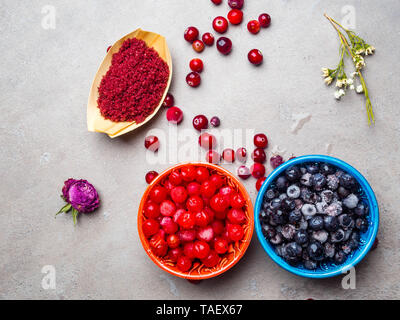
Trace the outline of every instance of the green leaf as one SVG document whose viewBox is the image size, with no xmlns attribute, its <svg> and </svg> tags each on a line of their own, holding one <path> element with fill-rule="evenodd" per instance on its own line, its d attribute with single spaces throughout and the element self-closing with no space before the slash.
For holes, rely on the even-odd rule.
<svg viewBox="0 0 400 320">
<path fill-rule="evenodd" d="M 76 225 L 77 219 L 77 217 L 79 213 L 75 208 L 73 208 L 71 213 L 72 213 L 74 224 L 75 225 Z"/>
<path fill-rule="evenodd" d="M 67 203 L 64 207 L 63 206 L 57 214 L 56 212 L 56 216 L 61 213 L 67 213 L 72 207 L 72 205 Z"/>
</svg>

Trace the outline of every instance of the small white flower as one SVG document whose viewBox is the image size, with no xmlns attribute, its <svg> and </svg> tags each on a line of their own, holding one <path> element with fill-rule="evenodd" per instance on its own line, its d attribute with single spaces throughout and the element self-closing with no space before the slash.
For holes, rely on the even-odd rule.
<svg viewBox="0 0 400 320">
<path fill-rule="evenodd" d="M 329 69 L 327 68 L 323 68 L 321 69 L 323 74 L 321 75 L 324 77 L 328 77 L 329 75 Z"/>
<path fill-rule="evenodd" d="M 347 85 L 353 85 L 353 81 L 354 83 L 353 79 L 347 79 L 346 82 Z"/>
<path fill-rule="evenodd" d="M 375 49 L 373 46 L 368 46 L 365 51 L 365 55 L 372 55 L 374 53 Z"/>
<path fill-rule="evenodd" d="M 334 95 L 337 100 L 340 100 L 341 97 L 345 95 L 345 91 L 342 89 L 335 91 Z"/>
<path fill-rule="evenodd" d="M 326 77 L 324 80 L 326 85 L 330 85 L 333 80 L 333 78 L 329 76 L 330 77 Z"/>
<path fill-rule="evenodd" d="M 355 88 L 355 87 L 352 83 L 349 88 L 352 90 L 356 89 Z"/>
<path fill-rule="evenodd" d="M 362 93 L 364 90 L 363 91 L 363 86 L 362 85 L 358 85 L 356 88 L 356 92 L 358 93 Z"/>
<path fill-rule="evenodd" d="M 358 55 L 362 54 L 363 52 L 364 54 L 364 48 L 361 48 L 357 50 L 356 53 Z"/>
</svg>

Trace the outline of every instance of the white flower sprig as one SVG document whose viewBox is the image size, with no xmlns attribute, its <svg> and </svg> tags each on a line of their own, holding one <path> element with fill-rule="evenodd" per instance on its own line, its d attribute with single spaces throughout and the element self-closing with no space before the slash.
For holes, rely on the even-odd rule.
<svg viewBox="0 0 400 320">
<path fill-rule="evenodd" d="M 358 93 L 364 93 L 366 100 L 366 107 L 368 118 L 368 123 L 370 124 L 375 122 L 372 106 L 364 78 L 361 72 L 361 70 L 366 66 L 364 57 L 374 54 L 375 48 L 367 43 L 353 32 L 345 28 L 332 18 L 325 14 L 325 16 L 330 22 L 338 33 L 340 40 L 340 60 L 336 69 L 322 68 L 322 75 L 326 84 L 329 85 L 335 80 L 337 89 L 334 94 L 334 97 L 339 100 L 345 95 L 347 89 L 354 90 Z M 350 78 L 348 78 L 345 72 L 344 58 L 345 54 L 351 58 L 355 69 Z M 355 85 L 356 76 L 359 78 L 360 85 Z M 340 31 L 341 28 L 344 32 Z"/>
</svg>

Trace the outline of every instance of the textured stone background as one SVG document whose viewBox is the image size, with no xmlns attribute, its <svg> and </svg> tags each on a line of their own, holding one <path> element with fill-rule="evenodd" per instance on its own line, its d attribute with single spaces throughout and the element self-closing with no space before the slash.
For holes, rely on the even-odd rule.
<svg viewBox="0 0 400 320">
<path fill-rule="evenodd" d="M 265 11 L 272 15 L 273 25 L 256 36 L 248 34 L 245 25 L 230 28 L 228 35 L 234 41 L 234 51 L 227 57 L 220 56 L 214 47 L 200 54 L 206 65 L 201 88 L 189 89 L 185 82 L 189 60 L 196 55 L 181 36 L 188 25 L 198 26 L 202 32 L 211 31 L 211 21 L 215 16 L 227 13 L 227 4 L 216 7 L 208 0 L 186 1 L 181 0 L 57 1 L 21 1 L 3 0 L 0 4 L 1 59 L 0 86 L 1 124 L 0 185 L 0 299 L 47 299 L 139 298 L 182 299 L 303 299 L 311 297 L 321 299 L 400 298 L 399 206 L 400 151 L 399 66 L 398 60 L 400 27 L 399 18 L 400 3 L 396 0 L 331 1 L 301 0 L 247 1 L 245 12 L 246 20 Z M 167 39 L 173 57 L 174 75 L 171 89 L 186 118 L 178 129 L 190 128 L 192 116 L 201 113 L 221 116 L 224 128 L 241 128 L 267 132 L 272 146 L 287 150 L 285 156 L 319 153 L 329 153 L 351 163 L 363 173 L 375 190 L 381 208 L 380 245 L 357 268 L 357 290 L 341 289 L 341 278 L 322 280 L 303 279 L 282 270 L 268 258 L 255 236 L 243 260 L 226 274 L 195 286 L 186 281 L 166 274 L 154 265 L 141 247 L 136 227 L 137 206 L 145 188 L 144 173 L 151 169 L 162 170 L 171 164 L 152 166 L 145 161 L 143 139 L 152 127 L 167 131 L 168 126 L 163 110 L 151 123 L 132 134 L 113 140 L 104 135 L 86 132 L 86 104 L 91 81 L 109 45 L 138 27 L 163 34 Z M 363 97 L 352 93 L 344 97 L 339 104 L 333 97 L 333 88 L 326 88 L 320 76 L 320 67 L 337 65 L 338 57 L 338 40 L 334 30 L 323 16 L 324 11 L 339 20 L 343 18 L 342 8 L 347 4 L 355 7 L 357 31 L 377 48 L 376 55 L 368 60 L 365 74 L 373 102 L 377 123 L 371 128 L 367 126 Z M 59 195 L 63 180 L 70 177 L 88 178 L 100 191 L 103 205 L 95 214 L 82 217 L 75 228 L 70 216 L 53 217 L 62 204 Z M 54 291 L 41 289 L 43 265 L 54 265 L 57 272 L 57 287 Z M 54 5 L 57 17 L 55 30 L 43 30 L 41 8 L 46 5 Z M 264 52 L 265 61 L 261 67 L 255 68 L 248 63 L 246 55 L 255 46 Z M 312 116 L 296 134 L 290 129 L 299 113 Z M 253 179 L 245 183 L 254 201 L 256 195 Z M 174 143 L 163 140 L 162 148 L 174 147 Z"/>
</svg>

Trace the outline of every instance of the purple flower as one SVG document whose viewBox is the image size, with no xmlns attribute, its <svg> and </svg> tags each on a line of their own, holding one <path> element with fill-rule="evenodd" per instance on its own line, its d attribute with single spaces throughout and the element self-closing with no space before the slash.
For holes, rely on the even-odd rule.
<svg viewBox="0 0 400 320">
<path fill-rule="evenodd" d="M 89 213 L 94 211 L 100 204 L 100 200 L 97 192 L 94 186 L 86 180 L 67 179 L 64 183 L 62 190 L 62 197 L 67 203 L 57 214 L 62 212 L 67 213 L 72 209 L 72 213 L 75 224 L 78 213 Z"/>
</svg>

